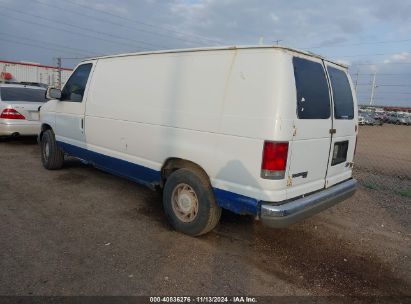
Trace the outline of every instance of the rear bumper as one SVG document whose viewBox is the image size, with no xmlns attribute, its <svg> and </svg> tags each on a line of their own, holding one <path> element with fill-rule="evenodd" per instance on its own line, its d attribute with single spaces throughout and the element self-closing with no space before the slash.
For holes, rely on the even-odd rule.
<svg viewBox="0 0 411 304">
<path fill-rule="evenodd" d="M 36 121 L 32 122 L 28 121 L 23 123 L 21 122 L 15 124 L 11 123 L 5 123 L 0 121 L 0 136 L 10 136 L 14 134 L 23 135 L 36 135 L 40 132 L 41 127 L 40 123 Z"/>
<path fill-rule="evenodd" d="M 355 179 L 351 179 L 337 185 L 298 199 L 290 201 L 280 205 L 272 203 L 263 203 L 261 206 L 261 220 L 263 224 L 275 228 L 283 228 L 311 216 L 336 204 L 350 197 L 355 193 L 357 186 L 357 182 Z"/>
</svg>

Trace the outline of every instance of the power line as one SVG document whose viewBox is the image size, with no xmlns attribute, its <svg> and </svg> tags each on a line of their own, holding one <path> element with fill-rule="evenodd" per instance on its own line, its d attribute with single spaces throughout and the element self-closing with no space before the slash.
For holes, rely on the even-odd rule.
<svg viewBox="0 0 411 304">
<path fill-rule="evenodd" d="M 378 91 L 378 95 L 382 94 L 386 95 L 384 94 L 397 95 L 411 95 L 411 92 L 384 92 Z M 368 96 L 370 92 L 357 92 L 357 94 L 366 95 Z"/>
<path fill-rule="evenodd" d="M 377 56 L 390 55 L 394 55 L 398 53 L 377 53 L 375 54 L 362 54 L 352 55 L 338 56 L 342 58 L 352 57 L 369 56 Z M 409 52 L 411 51 L 406 51 Z"/>
<path fill-rule="evenodd" d="M 197 37 L 204 41 L 209 41 L 214 43 L 221 44 L 221 41 L 212 39 L 205 37 L 197 35 L 185 33 L 180 31 L 177 31 L 172 29 L 154 25 L 149 23 L 144 22 L 118 15 L 111 12 L 103 11 L 104 10 L 94 8 L 90 6 L 78 3 L 74 1 L 68 0 L 65 1 L 68 2 L 72 4 L 73 5 L 88 9 L 89 10 L 93 10 L 103 14 L 119 18 L 122 20 L 126 20 L 133 23 L 143 25 L 148 27 L 160 29 L 160 30 L 174 33 L 180 36 L 181 35 L 186 36 Z M 189 42 L 191 41 L 189 40 L 178 37 L 173 38 L 176 39 Z M 159 34 L 165 36 L 163 34 L 156 32 L 153 33 L 155 34 Z M 165 35 L 167 37 L 170 37 L 167 35 Z"/>
<path fill-rule="evenodd" d="M 390 40 L 371 42 L 364 42 L 360 43 L 346 44 L 323 46 L 315 46 L 309 47 L 309 49 L 318 48 L 327 48 L 342 47 L 353 46 L 364 45 L 375 44 L 379 44 L 394 43 L 407 42 L 411 41 L 411 39 L 404 39 L 402 40 Z"/>
<path fill-rule="evenodd" d="M 367 66 L 378 65 L 383 64 L 381 65 L 396 64 L 411 64 L 411 62 L 378 62 L 376 63 L 360 63 L 349 65 L 352 66 Z"/>
<path fill-rule="evenodd" d="M 375 101 L 376 100 L 378 101 L 389 100 L 393 99 L 397 101 L 411 101 L 411 98 L 406 99 L 392 98 L 375 98 L 374 96 L 373 100 Z M 363 98 L 364 102 L 366 101 Z M 369 100 L 368 103 L 369 105 Z"/>
<path fill-rule="evenodd" d="M 402 84 L 381 84 L 383 85 L 379 84 L 377 86 L 381 87 L 385 86 L 386 87 L 411 87 L 411 85 L 407 84 L 408 85 Z"/>
<path fill-rule="evenodd" d="M 30 46 L 37 48 L 45 49 L 46 50 L 51 51 L 55 51 L 62 52 L 62 51 L 63 50 L 52 47 L 46 47 L 29 43 L 18 41 L 14 41 L 10 39 L 0 38 L 0 41 L 4 41 L 16 44 Z M 70 51 L 64 50 L 66 51 L 63 51 L 69 53 L 79 55 Z"/>
<path fill-rule="evenodd" d="M 110 20 L 100 18 L 77 11 L 75 11 L 46 3 L 41 2 L 38 0 L 36 0 L 39 4 L 58 9 L 60 11 L 62 10 L 74 13 L 74 14 L 87 17 L 104 23 L 108 23 L 117 26 L 122 27 L 128 29 L 130 29 L 130 27 L 120 23 L 114 22 Z M 196 43 L 198 43 L 198 41 L 191 40 L 180 38 L 170 37 L 170 35 L 153 31 L 148 30 L 139 28 L 137 28 L 134 30 L 147 33 L 161 36 L 173 39 L 181 40 L 185 42 Z M 106 13 L 106 12 L 98 10 L 94 10 L 100 13 Z M 119 18 L 125 19 L 124 18 L 117 15 L 115 15 Z M 87 7 L 79 4 L 78 5 L 78 6 L 85 7 Z M 93 8 L 88 7 L 87 6 L 88 10 Z M 109 13 L 109 15 L 114 15 L 111 13 Z M 70 4 L 74 5 L 74 2 Z"/>
<path fill-rule="evenodd" d="M 26 40 L 32 41 L 36 43 L 41 43 L 42 45 L 47 44 L 45 45 L 49 45 L 62 49 L 70 49 L 74 51 L 79 52 L 88 53 L 89 51 L 83 49 L 75 48 L 67 46 L 54 43 L 46 41 L 37 40 L 14 34 L 0 32 L 0 35 L 9 36 L 13 36 L 8 38 L 12 38 L 15 37 L 20 38 Z"/>
<path fill-rule="evenodd" d="M 407 95 L 411 94 L 411 92 L 391 92 L 379 91 L 378 94 L 394 94 Z"/>
<path fill-rule="evenodd" d="M 411 76 L 411 74 L 403 73 L 378 73 L 378 75 L 391 76 Z M 374 74 L 370 73 L 358 73 L 359 76 L 371 76 Z"/>
<path fill-rule="evenodd" d="M 128 45 L 130 47 L 136 47 L 133 45 L 128 43 L 122 42 L 117 42 L 103 38 L 83 33 L 80 33 L 63 28 L 57 28 L 48 26 L 47 24 L 30 21 L 31 20 L 21 19 L 16 17 L 12 17 L 14 21 L 18 21 L 35 25 L 43 27 L 45 27 L 49 30 L 53 30 L 59 32 L 64 32 L 76 35 L 77 36 L 81 36 L 93 39 L 104 41 L 118 46 L 118 44 Z M 12 18 L 8 15 L 4 14 L 0 12 L 0 15 L 5 17 L 8 18 Z"/>
<path fill-rule="evenodd" d="M 10 8 L 0 5 L 0 7 L 2 7 L 6 9 L 19 14 L 31 16 L 33 17 L 40 18 L 49 22 L 65 25 L 85 31 L 92 32 L 101 35 L 110 37 L 115 39 L 129 41 L 133 41 L 140 44 L 143 44 L 156 47 L 164 47 L 157 45 L 141 41 L 122 36 L 112 34 L 94 30 L 89 28 L 71 24 L 70 23 L 62 22 L 63 21 L 57 19 L 53 19 L 37 15 Z"/>
<path fill-rule="evenodd" d="M 62 8 L 58 6 L 52 5 L 48 3 L 41 2 L 37 0 L 36 0 L 39 4 L 54 8 L 60 10 L 58 11 L 63 11 L 72 12 L 72 13 L 77 15 L 78 16 L 83 16 L 89 18 L 94 19 L 100 22 L 111 24 L 117 26 L 123 27 L 124 28 L 129 29 L 131 28 L 123 24 L 117 23 L 107 19 L 104 19 L 89 15 L 78 11 L 74 11 L 66 8 Z M 144 44 L 158 48 L 161 47 L 161 48 L 165 48 L 165 46 L 162 46 L 145 42 L 140 41 L 138 42 Z M 137 31 L 140 31 L 152 33 L 148 31 L 144 30 L 137 29 Z M 170 37 L 166 35 L 165 35 L 161 35 L 163 36 Z"/>
<path fill-rule="evenodd" d="M 89 57 L 58 57 L 65 60 L 79 60 L 91 58 Z"/>
<path fill-rule="evenodd" d="M 411 85 L 407 84 L 377 84 L 377 87 L 391 86 L 406 87 L 411 87 Z M 370 86 L 373 84 L 369 83 L 364 83 L 360 84 L 356 84 L 359 86 Z"/>
</svg>

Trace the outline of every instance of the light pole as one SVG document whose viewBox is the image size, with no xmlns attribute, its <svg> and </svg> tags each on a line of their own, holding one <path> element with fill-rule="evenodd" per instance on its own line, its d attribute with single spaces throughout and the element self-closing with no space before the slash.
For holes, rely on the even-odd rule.
<svg viewBox="0 0 411 304">
<path fill-rule="evenodd" d="M 376 72 L 374 72 L 372 84 L 372 87 L 370 99 L 370 106 L 373 105 L 375 92 L 376 84 L 375 86 L 376 80 Z"/>
</svg>

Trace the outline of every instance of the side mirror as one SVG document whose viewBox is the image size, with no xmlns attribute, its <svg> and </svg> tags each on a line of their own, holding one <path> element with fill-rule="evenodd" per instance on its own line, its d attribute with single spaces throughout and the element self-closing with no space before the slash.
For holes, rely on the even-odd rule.
<svg viewBox="0 0 411 304">
<path fill-rule="evenodd" d="M 61 90 L 59 89 L 50 87 L 50 88 L 47 89 L 46 96 L 47 99 L 60 99 L 61 97 Z"/>
</svg>

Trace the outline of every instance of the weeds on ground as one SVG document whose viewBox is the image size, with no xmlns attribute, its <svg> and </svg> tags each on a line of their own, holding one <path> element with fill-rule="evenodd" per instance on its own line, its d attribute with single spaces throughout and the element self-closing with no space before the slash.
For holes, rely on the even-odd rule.
<svg viewBox="0 0 411 304">
<path fill-rule="evenodd" d="M 369 189 L 378 190 L 380 189 L 379 185 L 378 185 L 375 183 L 367 181 L 363 181 L 364 188 L 365 187 Z"/>
<path fill-rule="evenodd" d="M 365 188 L 373 190 L 384 191 L 388 191 L 396 195 L 399 195 L 403 197 L 411 198 L 411 188 L 395 189 L 391 189 L 387 187 L 384 186 L 386 185 L 381 185 L 381 184 L 366 180 L 360 180 L 360 182 Z"/>
<path fill-rule="evenodd" d="M 407 188 L 409 189 L 402 189 L 397 191 L 398 194 L 404 197 L 408 197 L 411 198 L 411 188 Z"/>
</svg>

